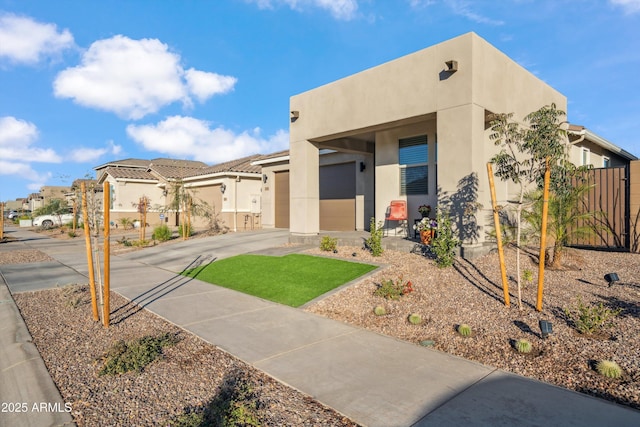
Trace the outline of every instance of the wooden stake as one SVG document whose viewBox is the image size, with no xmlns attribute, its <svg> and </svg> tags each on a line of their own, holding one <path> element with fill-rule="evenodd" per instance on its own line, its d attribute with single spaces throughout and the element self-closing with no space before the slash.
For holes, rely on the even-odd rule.
<svg viewBox="0 0 640 427">
<path fill-rule="evenodd" d="M 549 158 L 547 158 L 545 168 L 543 194 L 542 219 L 541 224 L 540 250 L 539 259 L 539 266 L 536 311 L 542 311 L 543 301 L 544 278 L 545 260 L 545 252 L 547 229 L 548 205 L 550 178 L 550 171 Z"/>
<path fill-rule="evenodd" d="M 506 272 L 506 268 L 501 233 L 499 214 L 499 210 L 497 205 L 493 172 L 491 163 L 487 163 L 487 169 L 489 180 L 492 205 L 498 250 L 501 273 L 504 296 L 504 302 L 506 306 L 510 306 L 510 299 L 508 283 Z"/>
<path fill-rule="evenodd" d="M 94 268 L 90 232 L 86 194 L 86 187 L 85 182 L 81 183 L 82 201 L 82 208 L 86 249 L 88 266 L 89 280 L 91 296 L 93 317 L 94 321 L 99 321 L 98 308 L 96 294 Z"/>
<path fill-rule="evenodd" d="M 104 326 L 109 328 L 110 320 L 110 203 L 111 199 L 109 182 L 105 181 L 103 189 L 104 199 L 103 211 L 104 219 L 104 239 L 103 243 L 104 259 L 104 295 L 103 318 Z"/>
</svg>

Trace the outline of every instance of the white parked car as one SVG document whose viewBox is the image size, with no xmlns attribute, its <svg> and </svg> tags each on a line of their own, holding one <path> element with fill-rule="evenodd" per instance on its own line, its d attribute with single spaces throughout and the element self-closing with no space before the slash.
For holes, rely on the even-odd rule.
<svg viewBox="0 0 640 427">
<path fill-rule="evenodd" d="M 64 213 L 59 215 L 55 214 L 41 215 L 34 218 L 32 224 L 37 227 L 50 228 L 54 226 L 59 226 L 73 222 L 73 213 Z M 80 223 L 81 221 L 81 217 L 76 220 Z"/>
</svg>

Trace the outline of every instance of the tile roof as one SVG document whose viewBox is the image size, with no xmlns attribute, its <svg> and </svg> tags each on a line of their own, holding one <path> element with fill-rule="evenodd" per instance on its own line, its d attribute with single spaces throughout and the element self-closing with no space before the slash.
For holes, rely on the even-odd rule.
<svg viewBox="0 0 640 427">
<path fill-rule="evenodd" d="M 228 172 L 245 173 L 254 173 L 258 174 L 261 173 L 261 167 L 250 164 L 262 155 L 253 155 L 238 159 L 237 159 L 211 166 L 194 172 L 190 177 L 220 173 Z"/>
<path fill-rule="evenodd" d="M 254 162 L 256 161 L 269 160 L 267 159 L 277 158 L 290 155 L 289 154 L 289 150 L 283 150 L 281 151 L 269 154 L 259 156 L 259 157 L 253 160 Z"/>
<path fill-rule="evenodd" d="M 188 160 L 173 159 L 167 158 L 156 158 L 148 162 L 148 166 L 153 166 L 157 165 L 178 167 L 195 168 L 204 168 L 209 166 L 207 164 L 200 161 Z"/>
<path fill-rule="evenodd" d="M 155 164 L 149 165 L 149 170 L 161 177 L 169 179 L 182 179 L 191 176 L 201 174 L 201 172 L 207 169 L 206 167 L 186 167 L 171 165 Z"/>
<path fill-rule="evenodd" d="M 154 181 L 158 181 L 158 178 L 148 171 L 143 169 L 136 168 L 122 167 L 108 167 L 104 172 L 115 178 L 128 179 L 136 179 Z"/>
</svg>

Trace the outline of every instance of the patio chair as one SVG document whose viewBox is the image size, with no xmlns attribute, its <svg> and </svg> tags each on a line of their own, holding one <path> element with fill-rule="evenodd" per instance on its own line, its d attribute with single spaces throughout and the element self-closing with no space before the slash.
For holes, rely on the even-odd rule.
<svg viewBox="0 0 640 427">
<path fill-rule="evenodd" d="M 398 222 L 398 225 L 402 226 L 406 236 L 408 236 L 408 221 L 407 206 L 407 202 L 403 200 L 394 200 L 390 202 L 390 205 L 385 216 L 386 227 L 385 228 L 386 233 L 388 234 L 388 226 L 390 221 Z M 394 235 L 397 235 L 397 231 L 395 226 L 394 231 Z"/>
</svg>

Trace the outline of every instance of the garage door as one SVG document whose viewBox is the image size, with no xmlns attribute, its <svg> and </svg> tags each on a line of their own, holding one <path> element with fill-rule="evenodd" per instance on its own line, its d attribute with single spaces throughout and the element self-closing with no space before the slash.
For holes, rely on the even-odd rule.
<svg viewBox="0 0 640 427">
<path fill-rule="evenodd" d="M 289 228 L 290 201 L 289 196 L 289 171 L 275 172 L 275 228 Z"/>
<path fill-rule="evenodd" d="M 356 170 L 354 162 L 344 163 L 345 164 L 329 165 L 320 167 L 320 211 L 319 215 L 320 219 L 320 230 L 331 231 L 351 231 L 355 230 L 355 218 Z"/>
</svg>

